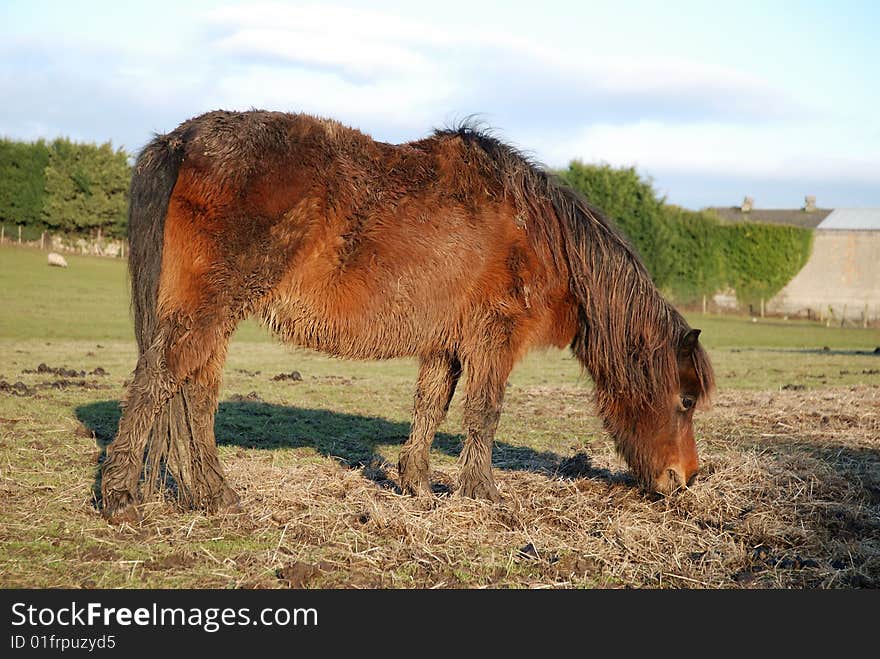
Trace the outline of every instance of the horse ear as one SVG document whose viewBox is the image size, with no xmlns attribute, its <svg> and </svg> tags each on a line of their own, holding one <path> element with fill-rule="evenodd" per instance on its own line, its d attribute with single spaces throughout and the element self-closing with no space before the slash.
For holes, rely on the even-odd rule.
<svg viewBox="0 0 880 659">
<path fill-rule="evenodd" d="M 683 338 L 679 347 L 679 352 L 682 357 L 687 357 L 692 355 L 697 346 L 699 336 L 702 330 L 698 329 L 691 329 Z"/>
</svg>

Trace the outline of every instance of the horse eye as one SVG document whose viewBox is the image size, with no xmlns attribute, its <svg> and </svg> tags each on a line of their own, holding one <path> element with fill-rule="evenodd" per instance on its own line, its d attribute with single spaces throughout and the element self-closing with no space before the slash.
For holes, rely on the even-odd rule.
<svg viewBox="0 0 880 659">
<path fill-rule="evenodd" d="M 691 409 L 696 404 L 696 399 L 692 396 L 681 396 L 681 404 L 682 408 L 686 411 Z"/>
</svg>

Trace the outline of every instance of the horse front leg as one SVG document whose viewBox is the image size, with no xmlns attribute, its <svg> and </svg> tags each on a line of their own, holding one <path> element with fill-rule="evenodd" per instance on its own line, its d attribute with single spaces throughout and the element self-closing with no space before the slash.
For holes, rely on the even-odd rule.
<svg viewBox="0 0 880 659">
<path fill-rule="evenodd" d="M 502 407 L 507 378 L 512 367 L 511 362 L 499 360 L 496 356 L 491 358 L 473 359 L 467 361 L 468 378 L 464 408 L 464 422 L 467 435 L 461 455 L 461 467 L 458 494 L 467 497 L 488 499 L 496 503 L 502 501 L 493 478 L 491 462 L 494 438 Z"/>
<path fill-rule="evenodd" d="M 422 358 L 421 362 L 414 403 L 412 425 L 410 435 L 400 452 L 398 467 L 401 489 L 406 493 L 414 495 L 430 494 L 429 465 L 429 450 L 435 436 L 436 430 L 445 418 L 461 372 L 461 365 L 456 357 L 448 353 L 441 353 Z"/>
</svg>

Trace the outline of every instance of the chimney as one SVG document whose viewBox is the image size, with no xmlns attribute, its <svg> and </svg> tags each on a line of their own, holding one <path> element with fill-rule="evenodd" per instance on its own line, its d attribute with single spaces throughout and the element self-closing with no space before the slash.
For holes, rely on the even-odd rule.
<svg viewBox="0 0 880 659">
<path fill-rule="evenodd" d="M 816 199 L 815 195 L 805 195 L 805 201 L 804 212 L 812 212 L 816 211 Z"/>
<path fill-rule="evenodd" d="M 743 201 L 742 205 L 740 209 L 742 213 L 747 213 L 751 211 L 753 207 L 754 201 L 753 197 L 750 196 L 746 196 Z"/>
</svg>

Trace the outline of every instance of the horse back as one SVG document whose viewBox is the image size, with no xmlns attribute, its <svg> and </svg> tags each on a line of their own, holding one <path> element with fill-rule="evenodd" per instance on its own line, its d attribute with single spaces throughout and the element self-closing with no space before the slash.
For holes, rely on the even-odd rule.
<svg viewBox="0 0 880 659">
<path fill-rule="evenodd" d="M 430 139 L 403 145 L 384 144 L 335 122 L 302 115 L 254 112 L 208 114 L 177 129 L 188 140 L 166 219 L 159 308 L 209 309 L 220 303 L 256 314 L 286 341 L 342 356 L 368 358 L 407 356 L 470 346 L 477 350 L 488 336 L 522 347 L 537 344 L 567 345 L 574 331 L 567 282 L 546 263 L 512 201 L 488 172 L 469 162 L 466 145 L 453 139 Z"/>
</svg>

